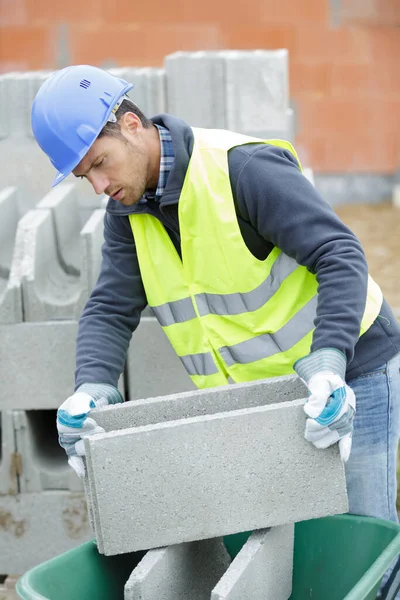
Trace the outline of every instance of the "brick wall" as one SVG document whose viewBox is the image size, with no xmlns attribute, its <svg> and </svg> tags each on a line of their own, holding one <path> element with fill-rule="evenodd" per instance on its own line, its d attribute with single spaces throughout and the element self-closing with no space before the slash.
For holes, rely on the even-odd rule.
<svg viewBox="0 0 400 600">
<path fill-rule="evenodd" d="M 0 0 L 0 71 L 59 68 L 69 64 L 90 63 L 102 66 L 160 66 L 165 55 L 176 50 L 223 49 L 288 48 L 290 53 L 290 90 L 297 117 L 296 145 L 303 160 L 317 171 L 327 173 L 368 173 L 391 174 L 400 167 L 400 81 L 398 64 L 400 53 L 400 29 L 394 25 L 400 21 L 399 0 L 250 0 L 234 2 L 227 0 L 171 0 L 167 2 L 120 0 L 70 0 L 59 2 L 52 0 Z"/>
</svg>

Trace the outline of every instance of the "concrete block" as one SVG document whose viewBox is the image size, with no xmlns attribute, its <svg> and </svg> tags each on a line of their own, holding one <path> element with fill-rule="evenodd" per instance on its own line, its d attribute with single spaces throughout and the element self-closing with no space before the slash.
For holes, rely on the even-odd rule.
<svg viewBox="0 0 400 600">
<path fill-rule="evenodd" d="M 395 184 L 393 188 L 392 201 L 393 206 L 397 207 L 395 208 L 400 208 L 400 184 Z"/>
<path fill-rule="evenodd" d="M 125 600 L 209 600 L 212 589 L 231 563 L 222 539 L 211 539 L 150 550 L 144 557 L 132 573 L 125 586 Z"/>
<path fill-rule="evenodd" d="M 142 111 L 148 117 L 162 112 L 166 112 L 166 77 L 164 69 L 151 67 L 136 68 L 132 67 L 126 67 L 124 68 L 115 68 L 109 69 L 110 73 L 127 81 L 134 84 L 133 89 L 127 93 L 129 97 Z"/>
<path fill-rule="evenodd" d="M 242 600 L 246 598 L 253 600 L 288 600 L 292 592 L 293 553 L 294 545 L 294 524 L 288 524 L 269 529 L 257 531 L 252 534 L 212 592 L 210 600 Z"/>
<path fill-rule="evenodd" d="M 16 250 L 15 257 L 17 262 L 22 289 L 24 309 L 24 320 L 29 321 L 44 321 L 52 319 L 78 318 L 84 306 L 85 296 L 82 291 L 80 280 L 78 276 L 69 274 L 63 269 L 58 256 L 57 244 L 52 214 L 49 209 L 28 211 L 19 222 L 16 238 Z"/>
<path fill-rule="evenodd" d="M 13 323 L 22 321 L 22 298 L 21 283 L 14 275 L 14 270 L 12 276 L 11 275 L 15 243 L 15 238 L 18 224 L 19 216 L 18 204 L 17 199 L 18 196 L 16 187 L 8 187 L 0 191 L 0 212 L 1 216 L 0 223 L 0 323 Z"/>
<path fill-rule="evenodd" d="M 102 207 L 92 212 L 80 233 L 80 264 L 82 281 L 86 282 L 88 294 L 90 294 L 97 280 L 100 271 L 102 255 L 101 254 L 101 247 L 104 241 L 104 226 L 103 224 L 105 211 Z"/>
<path fill-rule="evenodd" d="M 37 205 L 37 210 L 29 211 L 19 222 L 16 237 L 14 261 L 15 265 L 14 271 L 16 280 L 21 282 L 25 321 L 44 321 L 54 319 L 79 318 L 99 270 L 101 258 L 101 246 L 103 239 L 102 212 L 95 215 L 81 232 L 77 185 L 64 183 L 53 190 Z"/>
<path fill-rule="evenodd" d="M 222 53 L 225 59 L 226 79 L 226 128 L 243 133 L 260 136 L 261 132 L 276 131 L 285 131 L 287 127 L 287 111 L 289 107 L 288 54 L 286 48 L 279 50 L 227 51 Z"/>
<path fill-rule="evenodd" d="M 9 125 L 8 116 L 5 112 L 1 110 L 0 113 L 0 140 L 6 138 L 9 133 Z M 4 74 L 0 76 L 0 107 L 6 107 L 6 93 L 7 95 L 6 89 L 7 81 Z"/>
<path fill-rule="evenodd" d="M 17 455 L 14 435 L 12 410 L 2 410 L 0 413 L 0 497 L 4 494 L 17 494 L 18 488 L 19 455 Z"/>
<path fill-rule="evenodd" d="M 39 492 L 46 490 L 58 490 L 83 491 L 83 482 L 69 466 L 64 451 L 59 445 L 56 427 L 56 410 L 36 410 L 26 411 L 16 410 L 13 414 L 16 444 L 20 460 L 21 469 L 19 483 L 21 493 Z"/>
<path fill-rule="evenodd" d="M 210 128 L 227 128 L 226 115 L 225 62 L 221 52 L 199 51 L 201 52 L 177 52 L 166 56 L 164 62 L 167 79 L 167 112 L 184 120 L 192 126 Z"/>
<path fill-rule="evenodd" d="M 19 494 L 15 496 L 6 496 L 0 497 L 0 573 L 23 573 L 27 570 L 92 538 L 92 533 L 89 526 L 85 498 L 83 493 L 74 493 L 59 491 L 51 491 L 34 494 Z"/>
<path fill-rule="evenodd" d="M 27 322 L 13 325 L 0 325 L 0 380 L 2 384 L 0 391 L 0 410 L 10 408 L 27 410 L 51 409 L 58 408 L 63 401 L 73 392 L 74 386 L 75 354 L 75 347 L 78 322 L 73 320 L 31 323 Z M 123 394 L 124 386 L 123 377 L 120 377 L 119 388 Z"/>
<path fill-rule="evenodd" d="M 163 546 L 273 526 L 347 511 L 348 507 L 343 466 L 336 446 L 320 452 L 304 439 L 304 399 L 297 400 L 144 426 L 101 434 L 85 440 L 93 507 L 98 512 L 103 552 L 108 555 Z"/>
<path fill-rule="evenodd" d="M 29 71 L 27 72 L 12 72 L 4 74 L 0 78 L 0 137 L 19 137 L 32 136 L 31 123 L 31 109 L 34 98 L 39 88 L 46 78 L 50 75 L 51 71 L 42 72 Z"/>
<path fill-rule="evenodd" d="M 77 184 L 71 183 L 61 183 L 50 191 L 37 205 L 37 209 L 50 211 L 52 217 L 55 235 L 57 254 L 61 265 L 67 274 L 80 276 L 80 223 L 78 205 Z"/>
<path fill-rule="evenodd" d="M 176 354 L 158 322 L 154 317 L 142 317 L 140 324 L 133 335 L 128 352 L 127 361 L 129 399 L 143 398 L 196 389 L 194 385 L 182 363 Z"/>
<path fill-rule="evenodd" d="M 0 380 L 2 384 L 0 392 L 0 409 L 6 408 L 21 409 L 39 409 L 58 408 L 63 401 L 71 394 L 74 388 L 75 348 L 77 329 L 77 321 L 70 320 L 39 323 L 24 323 L 13 325 L 0 325 L 0 337 L 3 341 L 0 345 Z"/>
<path fill-rule="evenodd" d="M 93 415 L 97 422 L 107 432 L 177 420 L 266 405 L 278 402 L 288 402 L 307 396 L 307 388 L 297 376 L 282 376 L 259 381 L 226 386 L 213 389 L 198 390 L 178 393 L 170 395 L 131 401 L 94 410 Z"/>
</svg>

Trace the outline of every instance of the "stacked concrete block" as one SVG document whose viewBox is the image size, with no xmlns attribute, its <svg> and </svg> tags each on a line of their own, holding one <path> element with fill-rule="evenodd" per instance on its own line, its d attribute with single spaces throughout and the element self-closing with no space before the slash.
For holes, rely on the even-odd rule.
<svg viewBox="0 0 400 600">
<path fill-rule="evenodd" d="M 60 184 L 38 204 L 37 209 L 27 212 L 18 223 L 12 269 L 13 279 L 21 285 L 23 298 L 24 321 L 44 321 L 54 319 L 78 318 L 89 295 L 89 287 L 96 278 L 100 263 L 100 251 L 102 240 L 102 226 L 100 213 L 85 230 L 83 240 L 80 225 L 77 192 L 75 184 Z"/>
<path fill-rule="evenodd" d="M 226 118 L 225 81 L 225 62 L 222 52 L 176 52 L 165 57 L 165 68 L 167 76 L 167 112 L 179 117 L 188 122 L 191 126 L 223 129 L 227 128 Z"/>
<path fill-rule="evenodd" d="M 212 539 L 161 548 L 149 551 L 133 571 L 125 586 L 125 600 L 189 600 L 209 600 L 213 588 L 229 566 L 230 559 L 224 546 L 222 539 Z"/>
<path fill-rule="evenodd" d="M 83 491 L 83 482 L 68 465 L 65 453 L 59 445 L 56 427 L 56 410 L 31 410 L 27 411 L 15 410 L 13 414 L 15 435 L 15 440 L 21 467 L 19 475 L 19 488 L 22 493 L 39 492 L 46 490 L 58 490 Z"/>
<path fill-rule="evenodd" d="M 14 187 L 8 187 L 0 191 L 0 323 L 14 323 L 22 321 L 22 294 L 20 281 L 16 278 L 12 268 L 13 259 L 15 244 L 15 238 L 19 217 L 19 212 L 17 198 L 17 189 Z"/>
<path fill-rule="evenodd" d="M 0 497 L 0 573 L 22 573 L 36 565 L 93 538 L 89 525 L 85 498 L 83 493 L 74 493 L 62 491 L 49 491 L 38 493 L 11 495 Z"/>
<path fill-rule="evenodd" d="M 165 395 L 182 391 L 193 390 L 195 387 L 186 370 L 174 351 L 169 341 L 155 317 L 143 316 L 139 326 L 132 336 L 127 358 L 127 374 L 129 390 L 129 396 L 131 400 L 160 395 Z"/>
<path fill-rule="evenodd" d="M 343 468 L 336 446 L 321 453 L 304 439 L 304 399 L 280 402 L 279 396 L 271 405 L 265 400 L 256 406 L 147 425 L 101 434 L 85 440 L 95 531 L 100 551 L 106 554 L 116 554 L 220 536 L 241 531 L 258 529 L 346 511 L 348 507 Z M 217 400 L 220 389 L 206 391 Z M 268 381 L 254 384 L 264 386 L 268 398 Z M 187 403 L 192 404 L 192 395 L 187 393 Z M 282 439 L 291 441 L 282 445 Z"/>
<path fill-rule="evenodd" d="M 74 388 L 75 344 L 77 329 L 77 322 L 72 320 L 29 323 L 23 323 L 12 325 L 0 325 L 0 380 L 2 384 L 0 392 L 0 409 L 8 408 L 29 410 L 34 409 L 56 409 L 70 395 Z"/>
<path fill-rule="evenodd" d="M 107 432 L 115 431 L 165 422 L 215 414 L 233 410 L 238 410 L 272 404 L 278 401 L 283 402 L 289 402 L 307 396 L 307 389 L 300 379 L 294 376 L 283 376 L 263 381 L 243 383 L 239 385 L 224 386 L 214 390 L 198 390 L 178 393 L 169 395 L 143 399 L 93 410 L 93 416 L 98 424 Z"/>
<path fill-rule="evenodd" d="M 11 72 L 0 76 L 0 103 L 2 107 L 2 111 L 0 117 L 2 137 L 13 136 L 32 136 L 31 121 L 31 107 L 34 99 L 41 85 L 51 73 L 51 71 L 35 71 L 31 72 Z"/>
<path fill-rule="evenodd" d="M 166 74 L 164 69 L 151 67 L 138 68 L 126 67 L 127 68 L 109 69 L 110 73 L 127 81 L 134 84 L 134 88 L 127 93 L 129 97 L 142 111 L 146 116 L 150 117 L 162 112 L 166 112 Z"/>
<path fill-rule="evenodd" d="M 0 496 L 8 494 L 16 494 L 18 490 L 19 457 L 16 450 L 13 421 L 13 414 L 11 410 L 0 410 Z"/>
<path fill-rule="evenodd" d="M 293 553 L 294 545 L 294 524 L 285 525 L 255 532 L 251 536 L 213 590 L 211 596 L 211 600 L 242 600 L 246 598 L 253 600 L 289 600 L 292 590 Z"/>
<path fill-rule="evenodd" d="M 193 126 L 226 129 L 258 137 L 292 139 L 294 134 L 293 112 L 289 107 L 288 64 L 288 52 L 283 50 L 274 50 L 203 52 L 178 52 L 165 57 L 165 67 L 167 75 L 167 104 L 169 112 L 185 120 Z"/>
<path fill-rule="evenodd" d="M 251 135 L 274 137 L 274 133 L 285 133 L 288 128 L 289 93 L 288 74 L 288 51 L 283 49 L 271 51 L 266 50 L 244 51 L 228 51 L 224 53 L 226 68 L 226 108 L 227 128 L 232 130 Z"/>
</svg>

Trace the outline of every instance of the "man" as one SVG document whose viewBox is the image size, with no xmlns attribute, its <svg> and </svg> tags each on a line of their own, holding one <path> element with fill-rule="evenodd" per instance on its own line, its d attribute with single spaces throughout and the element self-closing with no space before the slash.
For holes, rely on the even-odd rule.
<svg viewBox="0 0 400 600">
<path fill-rule="evenodd" d="M 73 66 L 56 73 L 41 87 L 32 108 L 32 125 L 35 137 L 58 171 L 54 185 L 70 174 L 87 178 L 97 193 L 110 195 L 105 217 L 103 258 L 100 276 L 80 319 L 77 347 L 76 391 L 58 410 L 58 427 L 61 445 L 66 449 L 71 466 L 82 476 L 83 437 L 100 430 L 89 414 L 93 407 L 123 400 L 116 388 L 130 340 L 146 304 L 151 306 L 196 386 L 207 387 L 258 379 L 296 372 L 307 384 L 311 394 L 306 405 L 306 438 L 320 449 L 338 442 L 346 473 L 351 513 L 396 520 L 396 458 L 400 429 L 400 329 L 377 284 L 369 276 L 361 244 L 302 174 L 294 149 L 286 142 L 265 142 L 230 132 L 195 129 L 171 115 L 159 115 L 150 120 L 125 96 L 132 85 L 92 66 Z"/>
</svg>

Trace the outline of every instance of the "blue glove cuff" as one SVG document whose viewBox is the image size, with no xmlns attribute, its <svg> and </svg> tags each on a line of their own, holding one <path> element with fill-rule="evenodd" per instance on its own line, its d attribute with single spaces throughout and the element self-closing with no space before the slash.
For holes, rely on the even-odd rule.
<svg viewBox="0 0 400 600">
<path fill-rule="evenodd" d="M 112 385 L 99 383 L 84 383 L 75 391 L 80 392 L 84 392 L 91 396 L 95 402 L 101 398 L 106 398 L 109 404 L 121 403 L 124 401 L 122 396 L 118 389 Z"/>
<path fill-rule="evenodd" d="M 330 371 L 339 376 L 345 381 L 346 365 L 346 356 L 339 350 L 332 348 L 324 348 L 314 352 L 296 361 L 293 367 L 298 376 L 308 384 L 308 383 L 312 376 L 322 371 Z"/>
</svg>

